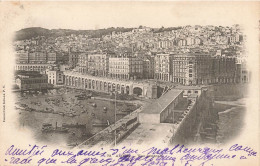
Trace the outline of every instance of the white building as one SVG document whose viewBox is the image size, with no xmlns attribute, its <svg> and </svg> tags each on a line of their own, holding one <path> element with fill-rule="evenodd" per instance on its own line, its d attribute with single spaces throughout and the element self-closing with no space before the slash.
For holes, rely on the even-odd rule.
<svg viewBox="0 0 260 166">
<path fill-rule="evenodd" d="M 46 72 L 46 73 L 48 76 L 48 83 L 55 85 L 56 86 L 65 84 L 64 83 L 64 75 L 62 71 L 54 70 L 47 69 Z"/>
</svg>

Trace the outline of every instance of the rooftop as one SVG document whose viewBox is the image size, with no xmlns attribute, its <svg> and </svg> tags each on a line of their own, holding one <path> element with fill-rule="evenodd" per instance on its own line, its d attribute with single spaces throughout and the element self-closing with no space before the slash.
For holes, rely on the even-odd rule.
<svg viewBox="0 0 260 166">
<path fill-rule="evenodd" d="M 154 114 L 160 114 L 163 109 L 171 103 L 176 98 L 182 93 L 182 90 L 174 89 L 173 89 L 169 91 L 162 96 L 158 99 L 154 101 L 151 105 L 146 106 L 141 113 Z"/>
<path fill-rule="evenodd" d="M 132 145 L 143 145 L 160 144 L 168 144 L 173 134 L 174 130 L 174 126 L 173 124 L 165 123 L 162 123 L 158 124 L 142 124 L 137 127 L 130 135 L 123 140 L 122 144 L 126 143 L 129 144 L 129 143 Z"/>
<path fill-rule="evenodd" d="M 188 105 L 188 101 L 187 98 L 183 98 L 183 99 L 179 101 L 179 103 L 175 106 L 174 110 L 183 110 L 187 109 Z"/>
<path fill-rule="evenodd" d="M 187 90 L 200 90 L 204 88 L 207 88 L 207 86 L 202 86 L 204 85 L 200 86 L 189 86 L 179 85 L 175 87 L 176 89 Z"/>
<path fill-rule="evenodd" d="M 43 75 L 36 71 L 16 71 L 15 74 L 16 76 L 21 77 L 28 77 L 33 78 L 38 77 L 42 77 Z"/>
</svg>

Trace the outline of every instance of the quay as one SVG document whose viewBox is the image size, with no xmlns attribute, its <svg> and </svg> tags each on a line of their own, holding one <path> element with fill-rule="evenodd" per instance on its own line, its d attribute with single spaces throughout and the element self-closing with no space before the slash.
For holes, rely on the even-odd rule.
<svg viewBox="0 0 260 166">
<path fill-rule="evenodd" d="M 84 147 L 90 147 L 99 145 L 102 146 L 110 146 L 114 144 L 115 142 L 115 133 L 117 134 L 116 138 L 116 142 L 120 142 L 123 137 L 136 127 L 137 127 L 138 123 L 137 119 L 138 113 L 142 111 L 142 107 L 139 108 L 123 118 L 117 121 L 116 123 L 109 126 L 103 130 L 97 133 L 93 136 L 88 139 L 82 143 L 78 145 L 79 148 Z M 122 126 L 124 126 L 123 130 L 122 127 Z"/>
<path fill-rule="evenodd" d="M 210 109 L 211 104 L 207 96 L 207 88 L 204 86 L 196 86 L 190 87 L 182 86 L 178 86 L 165 92 L 160 98 L 155 100 L 151 103 L 144 105 L 122 119 L 116 122 L 116 124 L 111 125 L 82 143 L 77 147 L 108 146 L 113 146 L 117 144 L 147 145 L 154 143 L 164 144 L 167 145 L 175 143 L 184 143 L 192 139 L 196 140 L 197 135 L 196 131 L 200 131 L 201 124 L 197 124 L 198 121 L 203 121 L 204 117 Z"/>
</svg>

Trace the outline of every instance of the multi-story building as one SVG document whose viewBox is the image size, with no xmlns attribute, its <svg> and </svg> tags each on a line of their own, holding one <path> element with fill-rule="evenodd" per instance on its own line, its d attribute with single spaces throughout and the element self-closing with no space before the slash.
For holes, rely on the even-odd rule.
<svg viewBox="0 0 260 166">
<path fill-rule="evenodd" d="M 46 69 L 50 67 L 51 66 L 53 65 L 51 64 L 16 64 L 15 66 L 15 70 L 19 70 L 30 71 L 38 71 L 42 73 L 44 73 Z"/>
<path fill-rule="evenodd" d="M 46 52 L 42 52 L 38 51 L 36 52 L 30 52 L 29 55 L 29 63 L 34 63 L 39 64 L 48 62 L 47 61 L 47 56 Z"/>
<path fill-rule="evenodd" d="M 55 52 L 48 52 L 47 55 L 47 62 L 50 63 L 57 63 L 61 61 L 62 61 L 62 54 Z"/>
<path fill-rule="evenodd" d="M 236 70 L 235 59 L 235 58 L 226 57 L 220 56 L 214 56 L 208 53 L 188 53 L 184 54 L 174 55 L 172 64 L 173 68 L 173 82 L 174 82 L 186 85 L 206 84 L 217 83 L 231 83 L 235 81 Z"/>
<path fill-rule="evenodd" d="M 154 77 L 154 56 L 148 56 L 150 57 L 145 57 L 143 61 L 143 78 L 146 79 L 153 79 Z"/>
<path fill-rule="evenodd" d="M 109 60 L 109 76 L 113 78 L 126 79 L 138 79 L 143 77 L 143 60 L 128 53 L 123 53 L 125 54 L 115 55 L 110 55 Z"/>
<path fill-rule="evenodd" d="M 17 64 L 22 63 L 29 63 L 29 53 L 27 51 L 21 50 L 19 51 L 17 51 L 16 54 L 16 62 Z"/>
<path fill-rule="evenodd" d="M 213 75 L 212 81 L 209 83 L 234 83 L 236 79 L 236 73 L 237 68 L 236 63 L 236 58 L 231 56 L 213 56 Z"/>
<path fill-rule="evenodd" d="M 172 54 L 157 54 L 155 57 L 155 66 L 154 64 L 155 68 L 155 71 L 154 75 L 155 79 L 156 79 L 164 81 L 172 81 Z"/>
<path fill-rule="evenodd" d="M 96 76 L 107 76 L 109 67 L 109 65 L 108 56 L 109 55 L 101 53 L 103 54 L 88 54 L 88 60 L 87 64 L 88 72 L 89 73 Z"/>
<path fill-rule="evenodd" d="M 64 75 L 62 71 L 56 70 L 48 69 L 47 68 L 46 73 L 48 76 L 48 83 L 51 84 L 55 85 L 55 86 L 59 85 L 63 85 L 64 83 Z"/>
<path fill-rule="evenodd" d="M 79 68 L 79 72 L 83 74 L 87 74 L 88 72 L 88 54 L 86 53 L 81 53 L 80 55 L 79 53 L 78 66 Z"/>
<path fill-rule="evenodd" d="M 241 77 L 240 82 L 243 83 L 248 83 L 250 80 L 250 72 L 247 67 L 246 64 L 241 64 Z"/>
<path fill-rule="evenodd" d="M 29 73 L 24 73 L 19 75 L 18 75 L 16 79 L 16 84 L 19 88 L 21 91 L 30 90 L 40 90 L 47 89 L 52 87 L 49 83 L 48 85 L 47 75 L 37 74 L 33 74 L 33 75 Z"/>
<path fill-rule="evenodd" d="M 78 52 L 69 52 L 69 65 L 73 68 L 75 68 L 77 66 L 79 58 L 79 55 L 82 53 Z"/>
<path fill-rule="evenodd" d="M 185 53 L 187 54 L 174 55 L 173 58 L 173 82 L 175 82 L 187 85 L 200 84 L 209 81 L 212 75 L 212 59 L 210 55 L 203 53 L 197 54 L 199 53 Z"/>
<path fill-rule="evenodd" d="M 250 71 L 249 71 L 247 66 L 246 59 L 237 58 L 236 67 L 236 82 L 239 83 L 248 83 L 250 80 Z"/>
</svg>

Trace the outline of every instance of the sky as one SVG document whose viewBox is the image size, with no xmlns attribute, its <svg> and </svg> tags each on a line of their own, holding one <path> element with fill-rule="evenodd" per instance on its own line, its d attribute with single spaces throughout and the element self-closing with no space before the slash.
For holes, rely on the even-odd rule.
<svg viewBox="0 0 260 166">
<path fill-rule="evenodd" d="M 10 10 L 14 11 L 11 16 L 6 17 L 12 17 L 17 28 L 37 27 L 41 27 L 49 29 L 73 29 L 77 30 L 96 29 L 112 27 L 137 27 L 140 25 L 156 28 L 163 26 L 166 27 L 170 27 L 188 25 L 216 25 L 229 26 L 235 24 L 246 23 L 247 20 L 255 16 L 255 12 L 250 13 L 248 10 L 256 10 L 255 3 L 227 2 L 135 2 L 106 2 L 101 2 L 12 2 Z M 243 13 L 247 13 L 247 15 L 243 15 Z"/>
</svg>

